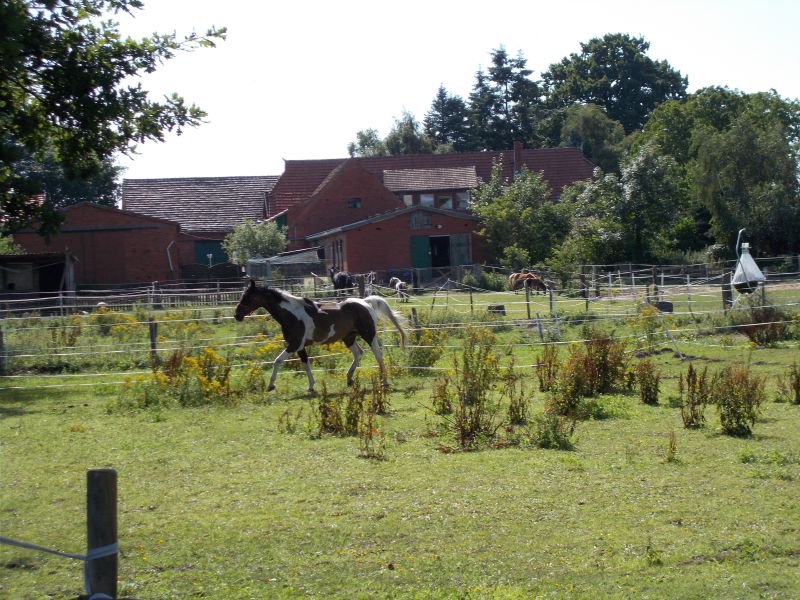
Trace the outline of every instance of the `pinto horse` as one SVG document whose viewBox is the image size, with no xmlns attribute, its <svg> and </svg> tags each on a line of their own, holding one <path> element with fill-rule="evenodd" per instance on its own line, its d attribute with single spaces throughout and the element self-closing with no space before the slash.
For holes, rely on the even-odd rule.
<svg viewBox="0 0 800 600">
<path fill-rule="evenodd" d="M 409 302 L 408 284 L 397 277 L 392 277 L 389 281 L 388 286 L 396 291 L 397 295 L 401 301 Z"/>
<path fill-rule="evenodd" d="M 352 386 L 354 373 L 364 352 L 357 343 L 357 337 L 363 338 L 372 350 L 378 362 L 383 383 L 387 385 L 382 349 L 377 334 L 378 320 L 383 319 L 391 321 L 401 334 L 401 347 L 405 347 L 406 337 L 404 326 L 405 319 L 400 313 L 393 311 L 386 301 L 378 296 L 369 296 L 363 299 L 348 298 L 336 304 L 320 305 L 307 298 L 299 298 L 277 288 L 260 287 L 251 279 L 235 310 L 235 318 L 238 322 L 258 308 L 265 308 L 281 327 L 286 347 L 275 359 L 268 390 L 273 390 L 279 367 L 290 356 L 296 353 L 304 365 L 309 383 L 309 392 L 314 392 L 315 381 L 311 370 L 309 357 L 305 348 L 315 343 L 326 344 L 342 341 L 353 355 L 353 361 L 347 373 L 347 384 Z"/>
</svg>

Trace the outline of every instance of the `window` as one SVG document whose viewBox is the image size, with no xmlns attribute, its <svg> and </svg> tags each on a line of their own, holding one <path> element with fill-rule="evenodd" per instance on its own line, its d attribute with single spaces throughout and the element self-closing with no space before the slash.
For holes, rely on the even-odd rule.
<svg viewBox="0 0 800 600">
<path fill-rule="evenodd" d="M 444 209 L 453 209 L 453 200 L 450 194 L 438 194 L 437 197 L 437 203 L 436 201 L 438 207 Z"/>
<path fill-rule="evenodd" d="M 434 206 L 434 195 L 430 193 L 424 193 L 420 195 L 420 206 L 426 206 L 430 207 Z"/>
<path fill-rule="evenodd" d="M 350 208 L 361 208 L 362 206 L 362 202 L 361 198 L 357 197 L 352 197 L 354 198 L 349 198 L 347 202 L 347 207 Z"/>
<path fill-rule="evenodd" d="M 432 225 L 431 214 L 426 211 L 421 211 L 412 213 L 410 220 L 410 229 L 419 229 L 430 228 Z"/>
<path fill-rule="evenodd" d="M 461 210 L 466 210 L 469 208 L 470 196 L 469 191 L 461 191 L 455 193 L 455 208 Z"/>
<path fill-rule="evenodd" d="M 412 206 L 413 202 L 413 195 L 411 194 L 403 194 L 402 200 L 403 200 L 405 206 Z"/>
</svg>

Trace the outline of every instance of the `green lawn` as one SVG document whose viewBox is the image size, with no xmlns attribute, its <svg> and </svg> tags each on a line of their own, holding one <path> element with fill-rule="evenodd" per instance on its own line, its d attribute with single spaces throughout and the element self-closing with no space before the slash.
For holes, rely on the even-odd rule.
<svg viewBox="0 0 800 600">
<path fill-rule="evenodd" d="M 800 580 L 800 406 L 773 402 L 776 379 L 800 355 L 796 338 L 769 348 L 752 348 L 744 336 L 717 328 L 712 318 L 675 317 L 676 342 L 697 368 L 742 364 L 767 378 L 768 399 L 748 439 L 722 435 L 714 407 L 706 407 L 707 427 L 684 430 L 679 408 L 674 408 L 678 377 L 687 367 L 661 332 L 651 357 L 663 372 L 660 405 L 646 407 L 635 394 L 601 398 L 613 408 L 614 418 L 577 422 L 573 452 L 513 447 L 452 453 L 453 440 L 441 432 L 442 419 L 430 409 L 436 371 L 425 377 L 408 374 L 398 348 L 389 348 L 394 364 L 389 414 L 378 421 L 385 444 L 385 460 L 359 458 L 359 438 L 309 435 L 313 400 L 305 395 L 305 375 L 284 367 L 269 398 L 250 393 L 236 407 L 162 408 L 132 411 L 114 410 L 121 386 L 77 385 L 126 379 L 113 373 L 86 378 L 34 374 L 0 381 L 0 532 L 5 536 L 71 552 L 85 550 L 85 471 L 94 467 L 114 467 L 119 473 L 120 594 L 137 598 L 534 598 L 797 598 Z M 429 298 L 413 300 L 424 325 L 465 322 L 487 302 L 505 302 L 512 314 L 497 328 L 497 353 L 503 365 L 512 357 L 529 375 L 526 395 L 532 415 L 542 413 L 545 400 L 531 367 L 540 349 L 537 328 L 511 321 L 524 318 L 524 296 L 472 299 L 467 294 L 436 299 L 434 312 L 429 314 Z M 80 562 L 0 545 L 0 596 L 13 599 L 73 598 L 84 589 Z M 645 332 L 630 316 L 605 318 L 618 313 L 636 315 L 629 302 L 594 303 L 592 324 L 630 339 L 631 351 Z M 558 332 L 565 341 L 582 337 L 581 305 L 562 312 Z M 463 330 L 454 325 L 436 367 L 447 369 L 463 340 Z M 253 332 L 247 323 L 238 330 L 225 320 L 209 334 L 221 338 Z M 344 393 L 342 372 L 319 373 L 332 395 Z M 677 460 L 667 460 L 669 433 L 675 434 Z M 549 314 L 546 297 L 535 298 L 534 313 Z M 365 372 L 374 363 L 365 355 Z M 231 360 L 250 359 L 231 352 Z"/>
</svg>

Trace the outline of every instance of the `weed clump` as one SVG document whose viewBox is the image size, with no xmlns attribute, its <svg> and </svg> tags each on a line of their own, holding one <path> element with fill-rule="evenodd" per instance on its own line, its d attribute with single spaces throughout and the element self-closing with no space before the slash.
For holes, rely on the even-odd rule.
<svg viewBox="0 0 800 600">
<path fill-rule="evenodd" d="M 635 368 L 636 380 L 639 389 L 640 399 L 642 403 L 653 406 L 658 405 L 660 381 L 660 373 L 656 366 L 651 361 L 646 359 L 638 363 Z"/>
<path fill-rule="evenodd" d="M 710 395 L 711 391 L 710 385 L 707 375 L 707 366 L 700 374 L 690 363 L 686 376 L 679 377 L 679 393 L 681 404 L 681 414 L 685 429 L 694 429 L 703 427 L 705 423 L 704 409 L 707 404 L 711 403 Z"/>
<path fill-rule="evenodd" d="M 765 382 L 764 378 L 751 374 L 747 368 L 741 367 L 726 367 L 716 374 L 712 380 L 710 399 L 717 407 L 723 432 L 728 435 L 740 437 L 751 436 L 752 428 L 760 411 L 760 407 L 765 397 L 764 386 Z"/>
<path fill-rule="evenodd" d="M 786 374 L 777 376 L 776 397 L 776 402 L 786 402 L 800 406 L 800 369 L 795 361 Z"/>
</svg>

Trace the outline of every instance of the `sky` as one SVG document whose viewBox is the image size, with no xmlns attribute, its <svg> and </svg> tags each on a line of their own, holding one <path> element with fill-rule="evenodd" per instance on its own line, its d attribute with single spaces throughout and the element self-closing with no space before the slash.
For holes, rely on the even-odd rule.
<svg viewBox="0 0 800 600">
<path fill-rule="evenodd" d="M 156 33 L 203 33 L 211 25 L 228 28 L 227 40 L 212 48 L 177 55 L 140 81 L 154 100 L 174 92 L 208 112 L 205 124 L 139 146 L 137 155 L 119 159 L 127 178 L 281 175 L 285 160 L 344 158 L 358 131 L 371 128 L 384 137 L 406 110 L 421 123 L 441 84 L 449 94 L 468 98 L 478 69 L 487 70 L 492 50 L 503 46 L 512 58 L 521 52 L 535 80 L 552 64 L 580 50 L 580 44 L 609 33 L 625 33 L 649 41 L 649 58 L 666 61 L 688 79 L 690 92 L 713 84 L 751 93 L 775 89 L 783 98 L 800 99 L 800 45 L 796 44 L 800 10 L 797 0 L 537 0 L 493 2 L 466 0 L 338 0 L 270 1 L 254 0 L 145 0 L 144 10 L 116 17 L 124 34 L 139 38 Z"/>
</svg>

